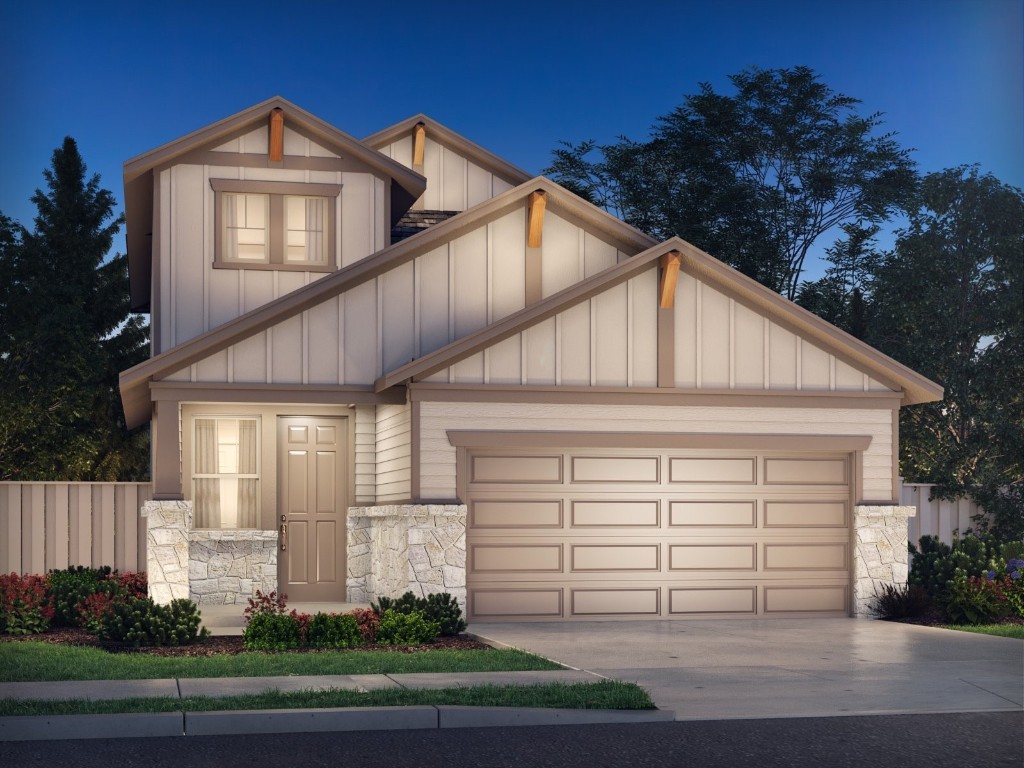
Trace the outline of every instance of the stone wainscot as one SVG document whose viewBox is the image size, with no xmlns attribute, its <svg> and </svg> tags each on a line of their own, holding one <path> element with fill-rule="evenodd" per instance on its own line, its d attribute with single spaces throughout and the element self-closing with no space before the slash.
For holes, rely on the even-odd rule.
<svg viewBox="0 0 1024 768">
<path fill-rule="evenodd" d="M 908 521 L 918 513 L 914 506 L 866 505 L 854 507 L 853 615 L 857 617 L 873 617 L 872 607 L 876 596 L 880 595 L 884 584 L 900 586 L 907 584 L 909 555 L 908 540 Z"/>
</svg>

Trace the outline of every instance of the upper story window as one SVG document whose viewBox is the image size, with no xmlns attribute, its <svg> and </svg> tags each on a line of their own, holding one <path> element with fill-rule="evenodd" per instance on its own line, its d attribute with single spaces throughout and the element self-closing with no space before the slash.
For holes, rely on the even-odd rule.
<svg viewBox="0 0 1024 768">
<path fill-rule="evenodd" d="M 316 271 L 333 271 L 336 267 L 335 242 L 336 205 L 341 185 L 211 179 L 211 185 L 215 192 L 215 218 L 216 236 L 214 267 Z"/>
</svg>

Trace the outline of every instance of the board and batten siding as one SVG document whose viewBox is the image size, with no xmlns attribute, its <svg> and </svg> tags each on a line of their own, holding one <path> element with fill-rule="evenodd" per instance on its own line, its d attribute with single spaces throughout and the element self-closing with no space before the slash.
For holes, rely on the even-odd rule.
<svg viewBox="0 0 1024 768">
<path fill-rule="evenodd" d="M 341 184 L 341 194 L 335 202 L 335 247 L 341 267 L 363 258 L 390 244 L 386 215 L 386 185 L 382 179 L 368 172 L 271 169 L 208 165 L 178 164 L 159 172 L 159 299 L 153 309 L 160 314 L 155 320 L 154 352 L 160 353 L 322 277 L 328 273 L 247 269 L 214 269 L 215 229 L 215 194 L 210 185 L 210 179 Z M 286 154 L 291 143 L 303 142 L 303 148 L 290 146 L 297 153 L 301 150 L 308 156 L 335 156 L 301 136 L 286 130 Z M 218 148 L 223 151 L 241 142 L 243 152 L 260 151 L 249 145 L 261 136 L 264 153 L 266 142 L 264 129 Z M 227 360 L 210 360 L 204 364 L 216 370 L 223 369 Z M 345 316 L 355 322 L 362 307 L 356 305 Z M 261 339 L 268 352 L 274 340 Z"/>
<path fill-rule="evenodd" d="M 152 498 L 151 483 L 114 483 L 0 482 L 0 573 L 45 574 L 48 570 L 80 565 L 94 567 L 109 566 L 118 570 L 146 570 L 146 526 L 140 515 L 141 505 Z"/>
<path fill-rule="evenodd" d="M 464 211 L 499 194 L 512 188 L 512 184 L 473 162 L 453 149 L 434 140 L 428 134 L 424 143 L 423 174 L 427 181 L 426 190 L 420 200 L 424 209 L 429 210 Z M 413 144 L 411 134 L 378 149 L 383 154 L 409 168 L 413 167 L 412 160 Z"/>
<path fill-rule="evenodd" d="M 408 404 L 402 405 L 377 405 L 376 411 L 376 502 L 403 501 L 411 498 L 411 410 Z"/>
<path fill-rule="evenodd" d="M 526 307 L 526 210 L 524 206 L 349 291 L 168 377 L 172 380 L 214 383 L 236 382 L 368 385 L 381 375 Z M 617 264 L 628 255 L 550 211 L 546 214 L 543 251 L 542 296 L 547 296 Z M 656 278 L 653 272 L 637 279 L 645 296 L 635 310 L 646 318 L 647 327 L 656 319 Z M 636 335 L 637 350 L 655 350 L 655 335 L 645 326 L 645 333 Z M 599 322 L 613 333 L 614 324 L 602 317 Z M 455 365 L 473 370 L 472 360 Z"/>
<path fill-rule="evenodd" d="M 893 492 L 893 456 L 892 411 L 888 409 L 717 407 L 563 404 L 420 402 L 419 442 L 420 492 L 423 498 L 453 500 L 457 498 L 456 471 L 456 449 L 449 442 L 447 430 L 502 431 L 617 432 L 711 434 L 833 435 L 870 435 L 871 445 L 862 455 L 862 475 L 858 501 L 891 501 Z"/>
</svg>

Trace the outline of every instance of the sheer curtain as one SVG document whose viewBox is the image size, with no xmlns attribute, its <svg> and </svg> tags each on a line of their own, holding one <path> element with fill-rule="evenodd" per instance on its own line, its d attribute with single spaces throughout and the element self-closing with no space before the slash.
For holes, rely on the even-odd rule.
<svg viewBox="0 0 1024 768">
<path fill-rule="evenodd" d="M 258 480 L 254 478 L 238 477 L 238 528 L 258 528 L 257 514 L 258 510 Z M 256 474 L 257 470 L 257 426 L 255 420 L 239 420 L 239 464 L 238 469 L 239 475 Z"/>
<path fill-rule="evenodd" d="M 220 480 L 216 478 L 196 478 L 194 482 L 195 494 L 195 528 L 220 528 Z M 195 423 L 195 474 L 216 474 L 219 468 L 218 461 L 217 421 L 213 419 L 197 419 Z"/>
<path fill-rule="evenodd" d="M 306 198 L 306 220 L 307 252 L 306 257 L 310 262 L 320 263 L 324 261 L 325 253 L 325 223 L 326 201 L 322 198 Z"/>
</svg>

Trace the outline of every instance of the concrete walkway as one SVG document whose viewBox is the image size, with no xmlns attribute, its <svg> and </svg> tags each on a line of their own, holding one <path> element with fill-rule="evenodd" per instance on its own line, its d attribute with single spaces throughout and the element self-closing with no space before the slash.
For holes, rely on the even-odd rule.
<svg viewBox="0 0 1024 768">
<path fill-rule="evenodd" d="M 678 720 L 789 717 L 864 714 L 998 711 L 1021 711 L 1024 704 L 1024 641 L 889 622 L 861 619 L 758 620 L 473 624 L 470 631 L 495 643 L 515 647 L 608 677 L 638 683 L 648 691 L 658 707 L 675 711 Z"/>
</svg>

